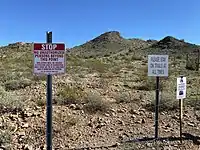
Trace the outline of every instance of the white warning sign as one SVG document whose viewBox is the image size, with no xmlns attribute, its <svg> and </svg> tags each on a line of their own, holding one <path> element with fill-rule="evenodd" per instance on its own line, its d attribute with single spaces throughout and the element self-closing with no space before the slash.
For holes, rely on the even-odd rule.
<svg viewBox="0 0 200 150">
<path fill-rule="evenodd" d="M 34 43 L 33 49 L 34 59 L 34 74 L 58 74 L 65 73 L 65 46 L 64 44 L 46 43 Z"/>
<path fill-rule="evenodd" d="M 148 55 L 148 76 L 158 76 L 156 77 L 168 76 L 168 55 Z"/>
<path fill-rule="evenodd" d="M 181 77 L 177 78 L 177 91 L 176 98 L 178 99 L 182 99 L 186 98 L 186 77 Z"/>
</svg>

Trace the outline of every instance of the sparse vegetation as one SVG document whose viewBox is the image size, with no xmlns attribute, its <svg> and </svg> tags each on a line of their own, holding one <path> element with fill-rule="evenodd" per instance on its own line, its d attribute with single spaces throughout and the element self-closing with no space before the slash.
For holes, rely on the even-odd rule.
<svg viewBox="0 0 200 150">
<path fill-rule="evenodd" d="M 132 61 L 137 60 L 141 61 L 143 58 L 140 56 L 135 55 L 131 56 L 131 59 Z"/>
<path fill-rule="evenodd" d="M 151 91 L 156 89 L 156 84 L 155 79 L 149 78 L 148 78 L 144 81 L 143 81 L 138 85 L 133 88 L 137 90 Z"/>
<path fill-rule="evenodd" d="M 40 98 L 36 100 L 37 105 L 41 107 L 46 105 L 46 101 L 44 99 Z"/>
<path fill-rule="evenodd" d="M 120 92 L 119 96 L 118 94 L 116 98 L 116 103 L 119 103 L 117 104 L 122 103 L 130 103 L 132 99 L 132 97 L 130 93 L 131 92 Z"/>
<path fill-rule="evenodd" d="M 159 106 L 159 110 L 160 112 L 165 111 L 170 111 L 177 110 L 179 107 L 179 102 L 174 95 L 173 93 L 173 95 L 170 93 L 165 92 L 165 93 L 160 94 L 162 95 L 160 101 Z M 151 111 L 155 111 L 155 97 L 150 104 L 147 104 L 146 108 Z"/>
<path fill-rule="evenodd" d="M 5 89 L 8 90 L 16 90 L 24 88 L 31 85 L 32 83 L 33 82 L 29 79 L 20 79 L 18 80 L 11 80 L 5 83 Z"/>
<path fill-rule="evenodd" d="M 0 130 L 0 146 L 5 145 L 9 145 L 11 141 L 11 139 L 12 133 L 10 131 L 4 130 Z"/>
<path fill-rule="evenodd" d="M 55 119 L 59 126 L 60 132 L 64 132 L 62 131 L 65 130 L 77 124 L 78 123 L 78 119 L 73 116 L 66 113 L 62 113 L 64 112 L 60 110 L 57 112 L 56 111 L 54 118 L 55 116 Z"/>
<path fill-rule="evenodd" d="M 160 96 L 159 103 L 159 111 L 170 111 L 175 110 L 179 108 L 179 102 L 180 101 L 176 100 L 176 85 L 172 80 L 167 82 L 161 81 L 160 83 L 161 87 L 160 85 L 160 89 L 159 98 Z M 155 99 L 154 97 L 151 101 L 151 103 L 147 104 L 146 108 L 151 111 L 154 111 L 155 109 Z"/>
<path fill-rule="evenodd" d="M 82 102 L 80 101 L 84 98 L 85 94 L 82 88 L 77 86 L 74 86 L 66 85 L 61 87 L 60 87 L 57 92 L 57 97 L 56 102 L 61 105 L 73 104 L 80 103 Z"/>
<path fill-rule="evenodd" d="M 87 104 L 85 104 L 83 109 L 87 112 L 92 113 L 103 112 L 107 112 L 109 109 L 109 103 L 106 102 L 102 100 L 101 96 L 97 93 L 96 92 L 94 93 L 89 93 L 85 100 L 85 103 Z"/>
<path fill-rule="evenodd" d="M 104 63 L 100 60 L 94 59 L 90 59 L 86 60 L 83 64 L 84 67 L 88 68 L 90 72 L 92 72 L 96 71 L 100 73 L 104 73 L 108 71 L 109 67 L 109 65 Z"/>
<path fill-rule="evenodd" d="M 191 60 L 187 61 L 186 65 L 186 69 L 191 70 L 196 70 L 196 64 L 194 60 Z"/>
<path fill-rule="evenodd" d="M 5 89 L 4 88 L 0 86 L 0 106 L 1 110 L 0 111 L 1 113 L 5 112 L 9 112 L 17 109 L 18 110 L 23 108 L 23 104 L 19 97 L 18 97 L 10 92 L 5 91 Z"/>
</svg>

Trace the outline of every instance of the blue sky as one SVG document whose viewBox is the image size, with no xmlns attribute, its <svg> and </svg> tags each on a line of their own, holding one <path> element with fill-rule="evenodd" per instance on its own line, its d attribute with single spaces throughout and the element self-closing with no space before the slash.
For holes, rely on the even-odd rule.
<svg viewBox="0 0 200 150">
<path fill-rule="evenodd" d="M 123 37 L 127 38 L 160 39 L 168 35 L 174 36 L 178 38 L 184 39 L 189 42 L 200 44 L 200 0 L 1 0 L 0 5 L 0 45 L 7 45 L 8 43 L 12 43 L 20 41 L 29 42 L 45 42 L 45 31 L 53 31 L 53 42 L 64 42 L 67 48 L 82 44 L 87 41 L 107 31 L 116 30 L 120 32 Z"/>
</svg>

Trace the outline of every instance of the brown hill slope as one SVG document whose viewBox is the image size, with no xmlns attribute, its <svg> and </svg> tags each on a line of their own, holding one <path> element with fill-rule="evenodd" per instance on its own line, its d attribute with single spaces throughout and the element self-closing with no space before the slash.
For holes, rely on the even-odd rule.
<svg viewBox="0 0 200 150">
<path fill-rule="evenodd" d="M 86 57 L 105 56 L 109 56 L 116 53 L 124 51 L 124 50 L 133 49 L 139 48 L 148 47 L 150 42 L 147 42 L 143 40 L 137 39 L 126 39 L 122 37 L 118 31 L 109 31 L 111 32 L 106 32 L 95 38 L 89 41 L 82 45 L 78 46 L 75 47 L 70 50 L 72 54 L 80 55 L 81 56 Z"/>
<path fill-rule="evenodd" d="M 171 54 L 181 54 L 192 53 L 196 51 L 199 47 L 198 45 L 193 44 L 186 42 L 183 40 L 178 39 L 171 36 L 167 36 L 165 37 L 159 41 L 153 44 L 147 49 L 146 49 L 148 53 L 165 53 L 170 55 Z"/>
<path fill-rule="evenodd" d="M 121 55 L 128 54 L 130 55 L 131 53 L 132 52 L 145 55 L 155 53 L 166 53 L 170 54 L 181 53 L 188 53 L 192 52 L 198 48 L 199 48 L 197 45 L 186 42 L 184 40 L 180 40 L 171 36 L 167 36 L 160 40 L 161 41 L 151 40 L 145 40 L 133 38 L 131 39 L 126 39 L 122 37 L 118 31 L 109 31 L 111 32 L 106 32 L 95 38 L 79 46 L 73 47 L 75 48 L 70 49 L 70 53 L 73 54 L 78 55 L 82 57 L 96 57 L 109 56 L 119 54 Z"/>
</svg>

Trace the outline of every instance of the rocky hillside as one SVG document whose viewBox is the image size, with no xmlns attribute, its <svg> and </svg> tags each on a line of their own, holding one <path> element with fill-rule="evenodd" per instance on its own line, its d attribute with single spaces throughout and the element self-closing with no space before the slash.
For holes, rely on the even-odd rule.
<svg viewBox="0 0 200 150">
<path fill-rule="evenodd" d="M 131 39 L 126 39 L 120 36 L 119 32 L 107 32 L 98 37 L 82 45 L 71 49 L 70 53 L 76 55 L 67 55 L 67 73 L 62 75 L 53 76 L 53 149 L 64 150 L 84 150 L 88 149 L 101 150 L 107 149 L 112 150 L 144 150 L 159 149 L 163 150 L 171 149 L 175 150 L 182 149 L 198 149 L 200 144 L 199 137 L 200 112 L 199 89 L 200 80 L 198 71 L 191 70 L 187 68 L 185 58 L 179 56 L 175 59 L 169 58 L 169 76 L 166 78 L 160 78 L 159 130 L 159 135 L 160 139 L 155 142 L 154 137 L 155 79 L 147 76 L 147 61 L 146 57 L 138 57 L 139 52 L 144 54 L 148 50 L 162 50 L 162 46 L 166 45 L 172 50 L 174 50 L 173 45 L 179 46 L 179 50 L 186 45 L 182 41 L 170 40 L 171 44 L 167 42 L 151 40 Z M 27 43 L 15 43 L 0 48 L 0 123 L 0 149 L 27 150 L 44 150 L 46 138 L 45 134 L 46 116 L 46 76 L 33 76 L 33 61 L 31 45 Z M 187 97 L 184 101 L 183 130 L 183 144 L 179 140 L 179 105 L 176 99 L 176 79 L 179 74 L 184 74 L 187 78 Z M 78 54 L 84 54 L 83 57 L 77 57 Z M 92 57 L 96 55 L 98 53 L 98 57 Z M 111 56 L 109 57 L 100 57 L 101 56 Z"/>
<path fill-rule="evenodd" d="M 109 31 L 111 32 L 106 32 L 95 38 L 89 41 L 82 45 L 78 46 L 75 47 L 71 49 L 71 53 L 74 54 L 86 57 L 107 56 L 108 56 L 124 51 L 131 49 L 132 50 L 149 46 L 149 42 L 143 41 L 145 40 L 135 39 L 126 39 L 122 37 L 118 31 Z"/>
<path fill-rule="evenodd" d="M 156 48 L 167 49 L 180 49 L 184 47 L 191 47 L 196 45 L 188 43 L 183 40 L 180 40 L 175 38 L 171 36 L 168 36 L 166 37 L 152 45 L 152 47 Z"/>
<path fill-rule="evenodd" d="M 188 53 L 189 54 L 196 52 L 200 47 L 197 45 L 186 42 L 183 40 L 177 39 L 171 36 L 167 36 L 160 40 L 161 41 L 156 42 L 146 49 L 144 50 L 147 52 L 151 54 L 155 53 L 158 54 L 163 54 L 176 55 L 180 55 L 180 54 L 184 55 Z"/>
<path fill-rule="evenodd" d="M 165 37 L 159 41 L 153 40 L 145 40 L 133 38 L 131 39 L 126 39 L 122 37 L 118 31 L 109 31 L 111 32 L 106 32 L 82 45 L 74 47 L 75 48 L 70 49 L 71 54 L 80 55 L 78 56 L 85 57 L 95 57 L 110 56 L 118 54 L 123 55 L 132 52 L 140 54 L 146 55 L 149 53 L 166 53 L 170 54 L 173 53 L 173 54 L 182 52 L 185 53 L 189 53 L 194 51 L 198 48 L 199 48 L 197 45 L 186 42 L 184 40 L 180 40 L 170 36 Z"/>
</svg>

